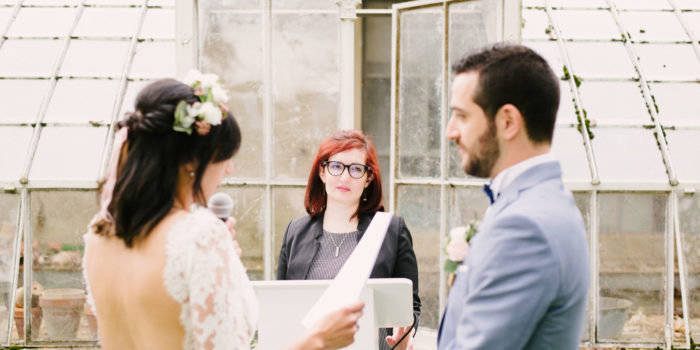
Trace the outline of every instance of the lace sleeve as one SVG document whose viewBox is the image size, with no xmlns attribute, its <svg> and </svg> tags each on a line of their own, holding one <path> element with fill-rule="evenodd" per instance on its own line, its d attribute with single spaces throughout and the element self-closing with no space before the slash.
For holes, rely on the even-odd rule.
<svg viewBox="0 0 700 350">
<path fill-rule="evenodd" d="M 242 264 L 235 252 L 230 234 L 224 224 L 204 209 L 191 214 L 193 218 L 176 230 L 172 230 L 168 238 L 165 277 L 166 288 L 182 306 L 180 320 L 186 332 L 184 349 L 249 349 L 257 318 L 257 308 L 253 291 Z"/>
</svg>

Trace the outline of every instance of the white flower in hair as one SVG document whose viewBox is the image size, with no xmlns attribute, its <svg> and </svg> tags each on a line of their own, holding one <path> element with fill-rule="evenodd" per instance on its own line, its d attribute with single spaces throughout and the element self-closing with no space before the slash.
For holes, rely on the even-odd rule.
<svg viewBox="0 0 700 350">
<path fill-rule="evenodd" d="M 211 125 L 219 125 L 222 120 L 222 113 L 221 109 L 217 106 L 210 102 L 202 103 L 199 111 L 199 115 L 200 119 L 206 122 Z"/>
<path fill-rule="evenodd" d="M 198 71 L 194 69 L 191 69 L 181 81 L 185 84 L 190 86 L 194 86 L 199 80 L 200 82 L 202 78 L 202 74 Z"/>
<path fill-rule="evenodd" d="M 213 88 L 213 87 L 218 85 L 218 75 L 214 74 L 209 73 L 211 74 L 201 74 L 201 76 L 199 80 L 201 83 L 201 87 L 202 89 Z"/>
<path fill-rule="evenodd" d="M 190 135 L 193 130 L 193 124 L 196 124 L 196 130 L 199 135 L 206 135 L 212 126 L 221 124 L 221 122 L 227 115 L 228 111 L 227 107 L 228 97 L 225 90 L 220 85 L 218 76 L 215 74 L 203 74 L 196 70 L 190 70 L 182 81 L 193 89 L 194 95 L 200 100 L 190 105 L 184 100 L 180 101 L 176 107 L 174 117 L 173 130 L 181 132 L 185 132 Z"/>
<path fill-rule="evenodd" d="M 212 94 L 215 102 L 221 104 L 225 104 L 227 103 L 229 98 L 228 97 L 226 92 L 219 84 L 212 86 Z"/>
</svg>

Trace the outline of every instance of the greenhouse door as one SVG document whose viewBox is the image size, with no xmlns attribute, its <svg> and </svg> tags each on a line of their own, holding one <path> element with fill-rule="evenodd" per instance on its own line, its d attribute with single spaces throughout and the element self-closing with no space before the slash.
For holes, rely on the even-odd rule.
<svg viewBox="0 0 700 350">
<path fill-rule="evenodd" d="M 460 168 L 456 151 L 444 137 L 444 130 L 449 113 L 448 99 L 451 76 L 450 65 L 465 53 L 488 43 L 501 40 L 518 41 L 520 26 L 519 1 L 482 0 L 478 1 L 414 1 L 394 5 L 392 11 L 392 42 L 390 178 L 389 202 L 391 210 L 404 217 L 411 230 L 418 260 L 421 298 L 423 302 L 421 324 L 436 329 L 446 299 L 445 276 L 442 268 L 443 258 L 443 240 L 449 227 L 481 215 L 486 201 L 472 201 L 467 205 L 460 205 L 463 198 L 470 198 L 470 192 L 478 192 L 483 180 L 468 179 Z M 459 211 L 452 212 L 458 206 Z"/>
</svg>

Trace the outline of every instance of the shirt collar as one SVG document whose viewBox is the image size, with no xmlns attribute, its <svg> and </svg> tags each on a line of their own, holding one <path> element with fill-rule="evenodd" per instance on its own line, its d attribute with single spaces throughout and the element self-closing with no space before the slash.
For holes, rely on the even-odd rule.
<svg viewBox="0 0 700 350">
<path fill-rule="evenodd" d="M 529 158 L 513 165 L 500 172 L 496 177 L 492 179 L 490 186 L 494 196 L 494 199 L 498 197 L 502 189 L 506 188 L 514 179 L 527 170 L 540 164 L 548 162 L 555 161 L 555 158 L 549 152 L 544 154 Z"/>
</svg>

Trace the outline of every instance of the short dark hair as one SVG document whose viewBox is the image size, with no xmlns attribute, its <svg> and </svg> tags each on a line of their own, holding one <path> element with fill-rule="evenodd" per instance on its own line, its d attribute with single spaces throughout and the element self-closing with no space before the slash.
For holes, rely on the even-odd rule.
<svg viewBox="0 0 700 350">
<path fill-rule="evenodd" d="M 453 64 L 452 69 L 455 76 L 461 73 L 474 72 L 479 74 L 478 87 L 474 94 L 474 102 L 478 104 L 492 122 L 497 111 L 505 104 L 512 104 L 519 110 L 523 117 L 527 134 L 532 141 L 537 143 L 544 142 L 551 143 L 560 99 L 559 80 L 548 64 L 545 59 L 531 49 L 522 45 L 498 43 L 477 50 L 468 54 Z"/>
<path fill-rule="evenodd" d="M 108 211 L 114 219 L 114 230 L 117 236 L 125 241 L 126 246 L 131 247 L 136 238 L 144 238 L 173 207 L 180 166 L 189 163 L 195 163 L 193 190 L 195 201 L 205 201 L 201 184 L 202 177 L 209 164 L 230 159 L 239 149 L 241 141 L 241 133 L 238 125 L 232 114 L 228 113 L 219 125 L 213 125 L 207 135 L 200 135 L 195 131 L 191 135 L 173 130 L 174 112 L 178 103 L 183 100 L 190 104 L 199 101 L 191 87 L 173 79 L 164 79 L 153 82 L 141 90 L 136 99 L 135 111 L 119 122 L 118 127 L 128 127 L 128 136 L 122 147 L 112 199 L 108 207 Z"/>
</svg>

